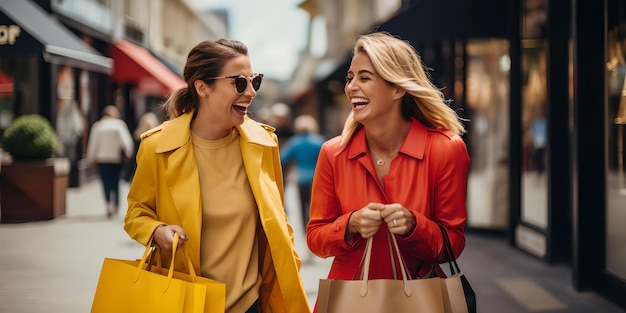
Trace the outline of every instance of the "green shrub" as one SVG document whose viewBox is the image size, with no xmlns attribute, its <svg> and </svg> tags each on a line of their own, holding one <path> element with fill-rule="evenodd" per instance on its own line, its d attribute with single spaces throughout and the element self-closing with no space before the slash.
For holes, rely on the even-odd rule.
<svg viewBox="0 0 626 313">
<path fill-rule="evenodd" d="M 37 114 L 21 115 L 6 129 L 3 135 L 3 148 L 15 159 L 43 159 L 53 157 L 57 145 L 56 135 L 48 120 L 42 116 Z"/>
</svg>

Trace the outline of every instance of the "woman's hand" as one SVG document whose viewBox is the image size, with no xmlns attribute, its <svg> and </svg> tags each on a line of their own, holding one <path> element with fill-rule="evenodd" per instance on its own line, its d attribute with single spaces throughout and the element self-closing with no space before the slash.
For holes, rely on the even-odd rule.
<svg viewBox="0 0 626 313">
<path fill-rule="evenodd" d="M 345 237 L 345 241 L 352 239 L 357 234 L 359 234 L 366 239 L 373 236 L 379 229 L 382 222 L 381 211 L 385 206 L 379 203 L 369 203 L 368 205 L 361 209 L 352 213 L 349 219 Z"/>
<path fill-rule="evenodd" d="M 179 234 L 178 248 L 182 247 L 188 238 L 182 229 L 179 225 L 169 225 L 163 224 L 155 229 L 153 236 L 153 240 L 156 245 L 160 248 L 164 250 L 171 250 L 174 238 L 174 234 L 177 233 Z"/>
<path fill-rule="evenodd" d="M 396 203 L 392 204 L 384 205 L 384 208 L 380 212 L 382 218 L 387 225 L 388 228 L 391 233 L 406 236 L 410 234 L 414 229 L 417 223 L 416 218 L 412 212 L 405 208 L 399 204 Z"/>
</svg>

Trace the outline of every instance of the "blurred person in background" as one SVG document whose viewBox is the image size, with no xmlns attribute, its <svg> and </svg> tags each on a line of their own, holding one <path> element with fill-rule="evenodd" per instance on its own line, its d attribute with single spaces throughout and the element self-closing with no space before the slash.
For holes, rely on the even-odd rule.
<svg viewBox="0 0 626 313">
<path fill-rule="evenodd" d="M 125 122 L 120 117 L 120 111 L 116 106 L 108 105 L 103 110 L 101 119 L 94 123 L 91 129 L 88 142 L 86 157 L 87 162 L 91 166 L 96 166 L 98 174 L 103 186 L 106 208 L 107 218 L 117 214 L 119 208 L 119 184 L 122 168 L 125 162 L 131 158 L 134 150 L 134 144 L 129 130 Z"/>
<path fill-rule="evenodd" d="M 306 229 L 306 225 L 309 219 L 309 208 L 311 193 L 311 187 L 318 155 L 325 138 L 319 134 L 319 129 L 318 124 L 314 117 L 307 115 L 301 115 L 295 118 L 294 125 L 295 135 L 291 137 L 281 149 L 280 159 L 283 167 L 287 169 L 293 169 L 296 179 L 299 193 L 300 205 L 300 209 L 302 213 L 303 225 L 303 229 Z"/>
<path fill-rule="evenodd" d="M 466 130 L 455 112 L 446 102 L 440 90 L 432 84 L 415 49 L 407 42 L 385 32 L 378 32 L 357 37 L 344 91 L 352 106 L 341 135 L 327 141 L 322 147 L 314 176 L 310 215 L 307 231 L 307 243 L 312 253 L 322 258 L 335 257 L 327 279 L 351 280 L 358 271 L 367 239 L 373 236 L 372 264 L 369 279 L 394 279 L 389 253 L 388 233 L 396 237 L 407 269 L 414 276 L 426 276 L 432 267 L 427 264 L 438 264 L 444 240 L 439 225 L 443 226 L 448 233 L 455 256 L 459 256 L 465 245 L 466 198 L 469 158 L 465 144 L 459 135 Z M 445 275 L 438 266 L 437 275 Z"/>
<path fill-rule="evenodd" d="M 152 240 L 162 251 L 163 265 L 169 262 L 175 232 L 180 236 L 179 247 L 184 245 L 197 273 L 226 284 L 226 312 L 311 312 L 299 271 L 301 262 L 295 247 L 293 230 L 287 219 L 284 209 L 284 193 L 278 143 L 274 128 L 257 122 L 248 117 L 247 112 L 260 87 L 264 75 L 253 72 L 246 45 L 236 40 L 221 39 L 216 41 L 202 41 L 189 52 L 183 75 L 186 85 L 175 92 L 163 105 L 169 120 L 143 135 L 137 156 L 137 167 L 128 195 L 128 207 L 124 228 L 131 238 L 145 245 Z M 187 272 L 185 260 L 177 259 L 174 266 L 177 271 Z"/>
<path fill-rule="evenodd" d="M 158 126 L 160 123 L 159 119 L 154 112 L 145 112 L 141 117 L 133 133 L 133 137 L 135 145 L 134 153 L 131 159 L 128 164 L 125 180 L 129 182 L 131 181 L 134 175 L 136 168 L 136 157 L 141 139 L 141 135 L 146 132 L 153 128 Z"/>
<path fill-rule="evenodd" d="M 160 124 L 159 120 L 156 114 L 152 112 L 145 112 L 139 120 L 138 124 L 133 133 L 133 137 L 139 142 L 142 134 L 155 127 Z"/>
<path fill-rule="evenodd" d="M 291 127 L 291 109 L 288 105 L 284 103 L 279 102 L 271 105 L 270 110 L 270 122 L 268 123 L 276 129 L 275 133 L 278 137 L 280 147 L 285 143 L 294 135 L 294 131 Z"/>
</svg>

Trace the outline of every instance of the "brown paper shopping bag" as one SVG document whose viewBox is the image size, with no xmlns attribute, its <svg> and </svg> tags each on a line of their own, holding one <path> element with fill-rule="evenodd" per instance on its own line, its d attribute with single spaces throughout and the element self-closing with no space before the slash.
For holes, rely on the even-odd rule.
<svg viewBox="0 0 626 313">
<path fill-rule="evenodd" d="M 441 283 L 439 277 L 419 279 L 411 279 L 407 272 L 399 250 L 395 235 L 390 235 L 393 242 L 393 248 L 401 265 L 402 279 L 368 279 L 369 273 L 372 243 L 372 238 L 368 239 L 364 256 L 364 264 L 362 268 L 362 280 L 337 280 L 321 279 L 319 283 L 317 309 L 319 313 L 343 313 L 347 312 L 372 313 L 388 312 L 397 313 L 444 313 Z M 390 254 L 393 260 L 393 253 Z"/>
</svg>

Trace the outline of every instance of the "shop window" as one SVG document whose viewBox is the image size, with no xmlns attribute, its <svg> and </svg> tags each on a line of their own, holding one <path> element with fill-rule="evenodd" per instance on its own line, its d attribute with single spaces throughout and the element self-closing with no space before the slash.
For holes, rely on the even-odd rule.
<svg viewBox="0 0 626 313">
<path fill-rule="evenodd" d="M 546 55 L 546 23 L 547 19 L 546 0 L 522 0 L 521 17 L 521 103 L 520 120 L 521 124 L 520 171 L 520 211 L 519 222 L 515 230 L 515 238 L 517 246 L 541 258 L 546 257 L 547 247 L 546 233 L 548 229 L 548 181 L 549 165 L 548 158 L 549 136 L 548 132 L 549 120 L 548 111 Z"/>
<path fill-rule="evenodd" d="M 509 75 L 510 65 L 508 40 L 492 39 L 490 40 L 468 40 L 466 47 L 467 56 L 466 73 L 467 77 L 465 82 L 466 94 L 465 101 L 468 115 L 464 114 L 471 122 L 467 124 L 470 157 L 472 161 L 469 174 L 468 191 L 468 226 L 474 228 L 504 230 L 508 225 L 508 206 L 509 156 L 508 151 L 509 133 Z M 457 76 L 455 86 L 462 86 L 462 76 Z M 455 95 L 455 99 L 460 99 L 459 95 Z"/>
<path fill-rule="evenodd" d="M 626 250 L 622 247 L 626 241 L 626 229 L 623 225 L 626 220 L 626 191 L 625 156 L 624 149 L 626 141 L 626 33 L 616 28 L 610 29 L 607 44 L 607 66 L 608 97 L 606 113 L 607 137 L 606 145 L 607 149 L 606 195 L 607 199 L 606 234 L 606 271 L 616 275 L 626 280 Z"/>
<path fill-rule="evenodd" d="M 532 225 L 545 230 L 548 225 L 548 190 L 547 186 L 548 182 L 547 153 L 548 141 L 547 126 L 547 96 L 546 53 L 545 40 L 523 40 L 522 51 L 522 160 L 521 220 Z"/>
</svg>

